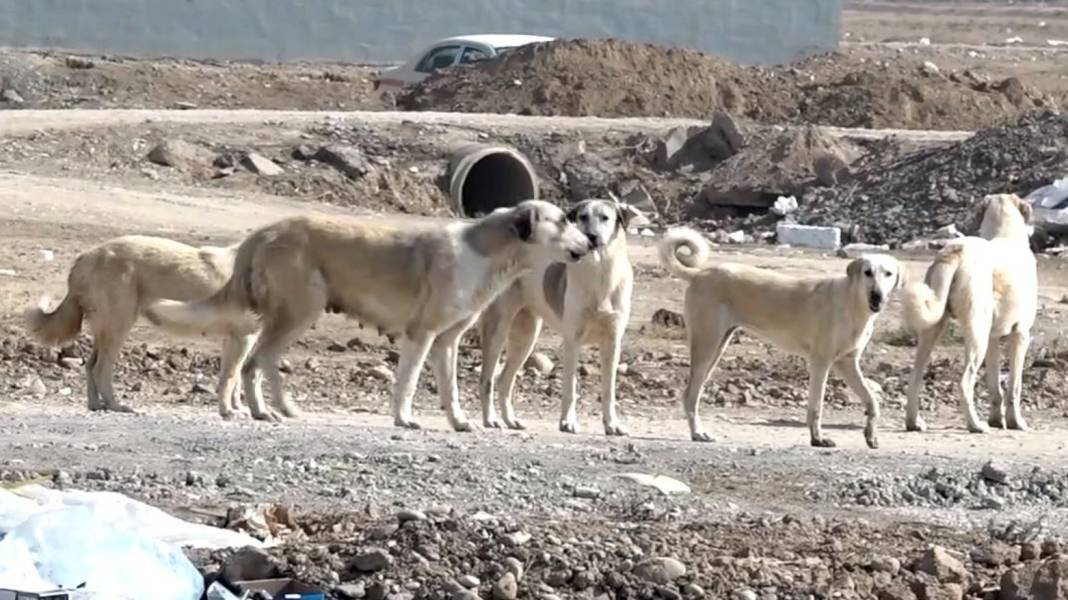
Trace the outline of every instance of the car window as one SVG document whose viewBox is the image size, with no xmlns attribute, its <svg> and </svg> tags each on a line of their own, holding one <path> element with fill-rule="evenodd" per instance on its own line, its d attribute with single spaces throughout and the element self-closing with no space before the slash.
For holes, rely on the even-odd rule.
<svg viewBox="0 0 1068 600">
<path fill-rule="evenodd" d="M 455 61 L 460 50 L 460 46 L 444 46 L 433 50 L 422 60 L 416 68 L 416 71 L 423 73 L 430 73 L 436 70 L 451 66 Z"/>
<path fill-rule="evenodd" d="M 485 60 L 489 58 L 489 55 L 481 49 L 474 47 L 468 46 L 465 47 L 460 59 L 460 64 L 465 64 Z"/>
</svg>

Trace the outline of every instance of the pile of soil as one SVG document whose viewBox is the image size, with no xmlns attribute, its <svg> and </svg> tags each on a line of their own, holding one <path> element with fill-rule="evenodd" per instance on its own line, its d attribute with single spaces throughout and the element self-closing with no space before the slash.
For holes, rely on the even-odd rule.
<svg viewBox="0 0 1068 600">
<path fill-rule="evenodd" d="M 804 223 L 845 225 L 851 228 L 859 241 L 875 243 L 901 243 L 928 235 L 941 226 L 953 224 L 966 233 L 972 228 L 972 206 L 987 194 L 1012 193 L 1024 195 L 1068 174 L 1068 117 L 1049 111 L 1028 113 L 1013 123 L 979 131 L 975 136 L 950 146 L 917 152 L 888 164 L 876 160 L 862 168 L 852 185 L 815 189 L 801 201 L 799 221 Z"/>
<path fill-rule="evenodd" d="M 438 73 L 398 98 L 398 106 L 407 110 L 432 110 L 549 115 L 621 117 L 636 116 L 707 117 L 719 109 L 760 123 L 802 123 L 852 127 L 927 129 L 975 129 L 1038 107 L 1053 105 L 1055 101 L 1012 78 L 992 83 L 972 73 L 944 74 L 935 67 L 904 58 L 875 62 L 836 54 L 782 67 L 741 67 L 699 52 L 612 40 L 579 40 L 561 40 L 522 47 L 498 59 Z"/>
<path fill-rule="evenodd" d="M 260 63 L 177 59 L 147 59 L 74 55 L 59 53 L 0 50 L 0 109 L 135 108 L 158 109 L 191 108 L 329 110 L 380 109 L 382 104 L 372 89 L 373 68 L 346 64 Z"/>
</svg>

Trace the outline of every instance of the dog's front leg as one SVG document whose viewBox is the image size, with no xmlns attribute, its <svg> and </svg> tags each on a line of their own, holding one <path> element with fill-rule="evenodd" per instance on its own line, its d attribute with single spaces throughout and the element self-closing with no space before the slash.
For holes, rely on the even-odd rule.
<svg viewBox="0 0 1068 600">
<path fill-rule="evenodd" d="M 428 334 L 421 334 L 415 339 L 404 336 L 400 342 L 400 355 L 398 363 L 397 375 L 393 393 L 393 410 L 394 422 L 396 426 L 412 429 L 417 429 L 421 426 L 414 420 L 412 406 L 419 375 L 425 362 L 434 338 Z"/>
<path fill-rule="evenodd" d="M 865 405 L 866 423 L 864 431 L 865 440 L 870 449 L 878 448 L 877 430 L 880 411 L 878 400 L 869 387 L 860 370 L 858 354 L 842 357 L 835 365 L 835 369 L 838 374 L 845 382 L 851 391 L 861 399 Z"/>
<path fill-rule="evenodd" d="M 623 436 L 628 434 L 620 424 L 616 412 L 616 388 L 617 370 L 620 359 L 621 345 L 621 336 L 612 334 L 600 346 L 602 398 L 602 417 L 606 436 Z"/>
<path fill-rule="evenodd" d="M 810 431 L 810 441 L 812 446 L 828 448 L 837 446 L 834 441 L 822 435 L 822 410 L 826 384 L 829 369 L 826 361 L 809 358 L 809 391 L 807 415 L 807 421 Z"/>
<path fill-rule="evenodd" d="M 565 340 L 563 347 L 563 395 L 559 427 L 560 431 L 568 433 L 578 433 L 576 400 L 577 390 L 577 371 L 580 349 L 579 344 Z"/>
<path fill-rule="evenodd" d="M 463 333 L 475 322 L 472 317 L 438 335 L 434 341 L 430 353 L 430 358 L 439 390 L 440 403 L 445 410 L 450 424 L 454 430 L 464 432 L 473 431 L 460 405 L 457 377 L 458 346 Z"/>
</svg>

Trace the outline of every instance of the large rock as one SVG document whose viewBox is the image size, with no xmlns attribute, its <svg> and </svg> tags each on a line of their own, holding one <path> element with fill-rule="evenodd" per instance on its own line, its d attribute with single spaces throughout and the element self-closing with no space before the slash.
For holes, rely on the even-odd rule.
<svg viewBox="0 0 1068 600">
<path fill-rule="evenodd" d="M 1057 556 L 1044 561 L 1036 572 L 1031 588 L 1032 595 L 1035 600 L 1068 600 L 1068 557 L 1062 556 Z"/>
<path fill-rule="evenodd" d="M 970 579 L 970 575 L 962 563 L 939 546 L 934 546 L 925 552 L 915 564 L 915 570 L 933 576 L 939 583 L 954 583 L 965 584 Z"/>
<path fill-rule="evenodd" d="M 178 139 L 166 140 L 153 147 L 148 154 L 148 160 L 159 165 L 172 167 L 188 174 L 199 176 L 210 175 L 214 173 L 213 164 L 217 155 L 212 151 L 204 147 Z"/>
<path fill-rule="evenodd" d="M 284 174 L 283 168 L 271 160 L 257 153 L 251 152 L 243 156 L 241 161 L 241 165 L 250 171 L 254 173 L 266 176 L 274 176 Z"/>
<path fill-rule="evenodd" d="M 685 575 L 687 571 L 686 566 L 678 560 L 668 557 L 655 557 L 643 561 L 634 566 L 633 570 L 634 574 L 643 579 L 650 582 L 662 585 L 668 584 Z"/>
<path fill-rule="evenodd" d="M 370 573 L 380 571 L 391 567 L 394 563 L 392 556 L 385 550 L 378 548 L 374 548 L 357 555 L 353 560 L 353 566 L 360 572 Z"/>
<path fill-rule="evenodd" d="M 263 549 L 251 546 L 247 546 L 234 553 L 224 565 L 222 571 L 223 576 L 232 581 L 241 581 L 267 579 L 277 577 L 279 573 L 276 561 Z"/>
<path fill-rule="evenodd" d="M 514 574 L 509 572 L 501 577 L 494 585 L 492 589 L 492 596 L 494 600 L 516 600 L 518 593 L 518 583 Z"/>
<path fill-rule="evenodd" d="M 362 177 L 370 171 L 369 163 L 365 155 L 358 148 L 336 144 L 324 146 L 317 151 L 313 158 L 318 161 L 330 165 L 342 173 L 347 177 L 354 180 Z"/>
</svg>

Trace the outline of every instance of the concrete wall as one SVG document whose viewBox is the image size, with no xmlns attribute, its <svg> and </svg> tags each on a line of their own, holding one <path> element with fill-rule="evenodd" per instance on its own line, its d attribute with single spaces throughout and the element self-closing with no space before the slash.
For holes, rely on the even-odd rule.
<svg viewBox="0 0 1068 600">
<path fill-rule="evenodd" d="M 0 0 L 0 46 L 64 48 L 70 50 L 133 55 L 275 60 L 310 59 L 380 62 L 403 60 L 437 38 L 467 33 L 525 33 L 575 37 L 613 37 L 694 48 L 744 62 L 785 62 L 807 52 L 837 48 L 842 0 L 163 0 Z"/>
</svg>

